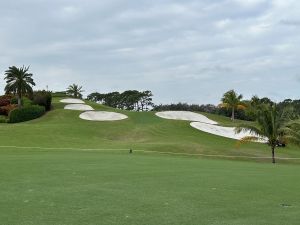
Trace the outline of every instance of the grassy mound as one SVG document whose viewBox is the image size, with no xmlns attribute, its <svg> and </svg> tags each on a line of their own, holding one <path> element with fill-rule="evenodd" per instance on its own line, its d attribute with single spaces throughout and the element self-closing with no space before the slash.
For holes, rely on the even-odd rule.
<svg viewBox="0 0 300 225">
<path fill-rule="evenodd" d="M 81 112 L 65 110 L 63 108 L 65 104 L 59 102 L 60 98 L 53 98 L 54 109 L 41 118 L 17 125 L 1 124 L 0 135 L 0 143 L 4 146 L 52 147 L 55 148 L 90 148 L 127 149 L 131 148 L 152 151 L 183 153 L 237 156 L 266 157 L 270 157 L 270 151 L 267 145 L 253 143 L 245 145 L 239 148 L 236 147 L 236 141 L 202 132 L 195 129 L 190 126 L 188 121 L 176 121 L 163 119 L 155 116 L 153 112 L 137 112 L 121 111 L 94 103 L 86 102 L 96 110 L 113 111 L 120 112 L 130 117 L 124 121 L 104 122 L 86 121 L 79 118 Z M 300 157 L 300 149 L 290 146 L 286 148 L 278 149 L 277 156 L 282 157 Z M 232 126 L 239 122 L 232 123 L 229 118 L 213 115 L 206 114 L 210 119 L 215 120 L 221 125 Z"/>
</svg>

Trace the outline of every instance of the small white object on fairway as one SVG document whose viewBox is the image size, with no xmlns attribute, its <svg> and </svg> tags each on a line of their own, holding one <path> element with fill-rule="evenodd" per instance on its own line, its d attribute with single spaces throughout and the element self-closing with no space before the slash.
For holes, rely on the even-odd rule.
<svg viewBox="0 0 300 225">
<path fill-rule="evenodd" d="M 85 102 L 79 99 L 69 98 L 65 99 L 63 99 L 59 101 L 63 103 L 74 104 L 84 104 Z"/>
<path fill-rule="evenodd" d="M 242 132 L 237 134 L 234 127 L 224 127 L 216 125 L 209 124 L 198 122 L 192 122 L 190 125 L 195 128 L 204 132 L 212 134 L 219 136 L 225 137 L 233 139 L 239 140 L 247 136 L 255 136 L 249 132 L 246 132 L 242 131 Z M 260 142 L 265 142 L 265 140 L 260 140 L 262 141 L 257 141 Z"/>
<path fill-rule="evenodd" d="M 69 104 L 65 106 L 64 109 L 71 110 L 87 111 L 95 110 L 91 107 L 91 106 L 83 104 Z"/>
<path fill-rule="evenodd" d="M 216 124 L 218 123 L 212 120 L 211 120 L 205 116 L 200 114 L 188 111 L 166 111 L 162 112 L 158 112 L 157 111 L 156 116 L 166 119 L 179 120 L 194 121 L 211 124 Z"/>
<path fill-rule="evenodd" d="M 83 113 L 79 116 L 81 119 L 93 121 L 114 121 L 126 119 L 129 118 L 125 115 L 120 113 L 111 112 L 101 111 L 88 111 Z"/>
</svg>

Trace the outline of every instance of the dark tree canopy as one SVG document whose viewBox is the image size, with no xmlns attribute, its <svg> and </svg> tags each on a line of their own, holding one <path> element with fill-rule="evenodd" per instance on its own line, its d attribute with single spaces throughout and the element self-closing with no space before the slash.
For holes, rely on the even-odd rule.
<svg viewBox="0 0 300 225">
<path fill-rule="evenodd" d="M 97 92 L 91 93 L 91 94 L 87 96 L 87 99 L 92 101 L 101 103 L 108 106 L 120 109 L 130 110 L 141 111 L 147 111 L 153 107 L 152 98 L 153 95 L 151 91 L 140 91 L 142 92 L 135 90 L 128 90 L 121 93 L 117 92 L 113 92 L 102 94 Z"/>
</svg>

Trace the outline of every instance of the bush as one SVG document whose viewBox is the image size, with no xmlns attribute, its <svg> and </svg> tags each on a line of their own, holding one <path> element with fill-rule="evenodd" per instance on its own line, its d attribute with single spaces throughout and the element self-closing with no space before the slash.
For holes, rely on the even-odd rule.
<svg viewBox="0 0 300 225">
<path fill-rule="evenodd" d="M 64 91 L 60 91 L 62 92 L 57 92 L 51 93 L 52 97 L 67 97 L 71 96 L 69 95 Z"/>
<path fill-rule="evenodd" d="M 10 112 L 11 111 L 17 108 L 17 105 L 13 104 L 11 104 L 4 106 L 0 107 L 0 115 L 3 115 L 8 116 Z"/>
<path fill-rule="evenodd" d="M 3 95 L 5 96 L 0 96 L 0 108 L 2 106 L 6 106 L 10 104 L 11 104 L 11 102 L 12 96 L 8 95 Z"/>
<path fill-rule="evenodd" d="M 21 102 L 22 106 L 27 106 L 32 105 L 32 101 L 28 98 L 26 97 L 22 97 Z M 13 97 L 10 102 L 12 104 L 18 104 L 18 99 L 17 97 Z"/>
<path fill-rule="evenodd" d="M 51 92 L 45 91 L 36 91 L 38 92 L 34 92 L 33 97 L 33 104 L 41 106 L 44 106 L 46 110 L 47 111 L 51 110 L 52 97 Z"/>
<path fill-rule="evenodd" d="M 45 107 L 41 106 L 33 105 L 31 106 L 24 107 L 20 109 L 17 109 L 19 108 L 13 110 L 9 113 L 9 117 L 8 122 L 11 123 L 15 123 L 27 121 L 35 119 L 41 117 L 45 112 Z"/>
<path fill-rule="evenodd" d="M 7 117 L 5 116 L 0 116 L 0 123 L 7 123 Z"/>
<path fill-rule="evenodd" d="M 13 97 L 10 101 L 10 104 L 18 104 L 18 100 L 17 97 Z M 21 99 L 21 103 L 23 103 L 23 99 Z"/>
</svg>

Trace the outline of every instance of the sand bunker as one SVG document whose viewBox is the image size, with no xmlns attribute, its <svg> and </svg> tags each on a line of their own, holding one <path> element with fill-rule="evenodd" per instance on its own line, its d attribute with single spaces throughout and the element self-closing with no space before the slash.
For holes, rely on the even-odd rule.
<svg viewBox="0 0 300 225">
<path fill-rule="evenodd" d="M 209 119 L 205 116 L 200 114 L 188 111 L 163 111 L 165 112 L 160 112 L 156 113 L 157 116 L 165 119 L 182 120 L 192 121 L 196 121 L 204 123 L 212 124 L 216 124 L 218 123 L 214 121 Z"/>
<path fill-rule="evenodd" d="M 63 103 L 74 104 L 84 104 L 85 102 L 79 99 L 67 98 L 68 99 L 63 99 L 59 101 Z"/>
<path fill-rule="evenodd" d="M 204 132 L 205 132 L 216 135 L 233 139 L 239 140 L 244 137 L 249 136 L 255 136 L 249 132 L 243 132 L 236 134 L 235 129 L 234 127 L 224 127 L 216 125 L 202 123 L 200 122 L 192 122 L 190 125 L 195 128 Z M 265 142 L 265 140 L 262 140 L 258 142 Z"/>
<path fill-rule="evenodd" d="M 91 106 L 83 104 L 69 104 L 65 106 L 64 109 L 71 110 L 87 111 L 95 110 L 91 107 Z"/>
<path fill-rule="evenodd" d="M 128 118 L 126 115 L 118 113 L 113 112 L 99 111 L 88 111 L 90 112 L 85 112 L 79 115 L 81 116 L 78 116 L 82 119 L 86 120 L 95 121 L 113 121 L 122 120 Z"/>
</svg>

